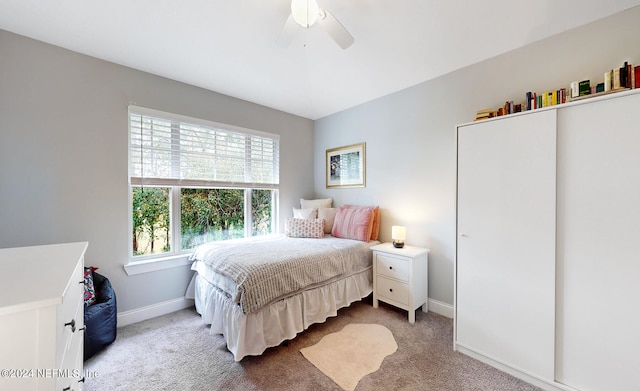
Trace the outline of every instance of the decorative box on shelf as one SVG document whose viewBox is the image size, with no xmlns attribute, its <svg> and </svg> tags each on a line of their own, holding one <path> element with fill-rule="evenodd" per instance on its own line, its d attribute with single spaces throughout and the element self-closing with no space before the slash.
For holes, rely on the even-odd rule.
<svg viewBox="0 0 640 391">
<path fill-rule="evenodd" d="M 378 302 L 382 301 L 408 311 L 408 319 L 411 324 L 415 323 L 415 310 L 422 305 L 422 312 L 428 312 L 428 249 L 404 245 L 404 248 L 396 248 L 390 243 L 385 243 L 371 247 L 373 254 L 373 276 L 374 280 L 373 297 L 373 307 L 378 309 Z"/>
</svg>

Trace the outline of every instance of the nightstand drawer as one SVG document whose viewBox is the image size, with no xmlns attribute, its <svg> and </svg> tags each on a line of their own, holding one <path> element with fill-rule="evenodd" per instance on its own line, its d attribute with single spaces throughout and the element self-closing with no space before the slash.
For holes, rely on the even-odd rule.
<svg viewBox="0 0 640 391">
<path fill-rule="evenodd" d="M 404 305 L 409 305 L 409 290 L 408 285 L 398 281 L 383 277 L 378 275 L 376 278 L 376 291 L 377 295 L 387 298 Z"/>
<path fill-rule="evenodd" d="M 409 281 L 409 261 L 405 258 L 395 257 L 380 253 L 376 253 L 376 270 L 377 274 L 404 281 Z"/>
</svg>

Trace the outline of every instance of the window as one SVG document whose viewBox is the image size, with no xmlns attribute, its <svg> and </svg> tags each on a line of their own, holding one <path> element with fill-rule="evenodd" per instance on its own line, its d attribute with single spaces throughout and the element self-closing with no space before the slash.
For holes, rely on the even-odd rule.
<svg viewBox="0 0 640 391">
<path fill-rule="evenodd" d="M 279 137 L 275 135 L 134 106 L 129 106 L 129 127 L 130 139 L 129 178 L 131 189 L 130 218 L 131 224 L 131 256 L 137 259 L 171 255 L 187 251 L 204 242 L 268 234 L 275 231 L 279 180 Z"/>
</svg>

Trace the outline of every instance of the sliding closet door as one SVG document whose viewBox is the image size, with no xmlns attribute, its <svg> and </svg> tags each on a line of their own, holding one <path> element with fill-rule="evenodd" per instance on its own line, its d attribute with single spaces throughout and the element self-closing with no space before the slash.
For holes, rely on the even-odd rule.
<svg viewBox="0 0 640 391">
<path fill-rule="evenodd" d="M 540 379 L 553 381 L 554 369 L 555 295 L 555 237 L 556 151 L 556 110 L 547 110 L 538 112 L 458 127 L 458 227 L 456 273 L 456 346 L 477 353 Z"/>
<path fill-rule="evenodd" d="M 560 111 L 558 119 L 558 296 L 557 381 L 581 390 L 640 390 L 640 95 L 634 94 L 571 107 Z"/>
</svg>

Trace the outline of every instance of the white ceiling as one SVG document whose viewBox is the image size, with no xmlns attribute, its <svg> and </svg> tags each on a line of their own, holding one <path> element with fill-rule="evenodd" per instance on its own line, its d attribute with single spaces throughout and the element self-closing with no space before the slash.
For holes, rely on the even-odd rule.
<svg viewBox="0 0 640 391">
<path fill-rule="evenodd" d="M 299 34 L 289 48 L 277 46 L 276 39 L 290 11 L 290 0 L 0 0 L 0 28 L 75 51 L 308 118 L 317 119 L 428 80 L 480 61 L 640 4 L 640 0 L 545 0 L 527 1 L 475 0 L 318 0 L 319 5 L 333 13 L 356 39 L 350 48 L 342 51 L 317 24 L 308 29 L 300 27 Z"/>
</svg>

